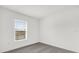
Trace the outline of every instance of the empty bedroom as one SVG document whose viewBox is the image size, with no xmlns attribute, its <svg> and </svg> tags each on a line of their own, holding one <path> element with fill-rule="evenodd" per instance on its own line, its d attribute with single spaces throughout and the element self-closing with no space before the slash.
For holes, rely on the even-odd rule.
<svg viewBox="0 0 79 59">
<path fill-rule="evenodd" d="M 0 5 L 0 53 L 78 53 L 79 51 L 79 5 Z"/>
</svg>

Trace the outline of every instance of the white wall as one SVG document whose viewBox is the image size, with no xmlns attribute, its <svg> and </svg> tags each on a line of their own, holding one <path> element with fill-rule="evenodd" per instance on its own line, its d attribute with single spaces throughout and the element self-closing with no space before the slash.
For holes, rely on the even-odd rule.
<svg viewBox="0 0 79 59">
<path fill-rule="evenodd" d="M 79 52 L 79 10 L 76 6 L 76 8 L 71 7 L 73 8 L 66 8 L 59 10 L 61 11 L 56 11 L 55 13 L 50 16 L 45 18 L 40 21 L 40 28 L 41 34 L 40 32 L 41 37 L 41 41 L 39 42 L 41 42 L 55 46 L 70 50 L 77 52 Z"/>
<path fill-rule="evenodd" d="M 39 20 L 33 18 L 20 14 L 16 12 L 11 11 L 7 9 L 0 7 L 0 52 L 3 52 L 18 48 L 24 46 L 31 44 L 36 43 L 39 41 Z M 20 19 L 25 20 L 28 22 L 28 29 L 27 36 L 28 36 L 27 40 L 19 41 L 15 41 L 14 36 L 14 23 L 16 18 Z"/>
</svg>

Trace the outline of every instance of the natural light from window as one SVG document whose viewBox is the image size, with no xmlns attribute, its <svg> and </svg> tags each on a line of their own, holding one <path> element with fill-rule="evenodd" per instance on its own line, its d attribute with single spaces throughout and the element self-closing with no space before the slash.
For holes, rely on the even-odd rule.
<svg viewBox="0 0 79 59">
<path fill-rule="evenodd" d="M 16 19 L 15 22 L 15 34 L 16 40 L 19 40 L 26 39 L 27 35 L 27 22 L 23 20 Z"/>
</svg>

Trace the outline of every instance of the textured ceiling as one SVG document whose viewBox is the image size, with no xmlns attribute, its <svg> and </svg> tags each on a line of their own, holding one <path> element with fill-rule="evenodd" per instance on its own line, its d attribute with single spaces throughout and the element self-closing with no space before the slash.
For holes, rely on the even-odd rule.
<svg viewBox="0 0 79 59">
<path fill-rule="evenodd" d="M 2 6 L 7 8 L 13 10 L 17 12 L 22 13 L 26 15 L 34 17 L 40 19 L 48 16 L 53 13 L 57 11 L 61 11 L 63 9 L 73 7 L 75 6 L 63 6 L 49 5 L 4 5 L 6 6 Z"/>
</svg>

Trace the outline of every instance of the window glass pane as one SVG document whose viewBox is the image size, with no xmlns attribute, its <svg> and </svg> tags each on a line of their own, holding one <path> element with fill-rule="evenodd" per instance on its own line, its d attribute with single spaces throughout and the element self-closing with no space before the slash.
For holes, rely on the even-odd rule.
<svg viewBox="0 0 79 59">
<path fill-rule="evenodd" d="M 26 39 L 26 35 L 27 27 L 27 22 L 24 22 L 26 21 L 16 19 L 15 24 L 15 32 L 16 40 Z"/>
</svg>

